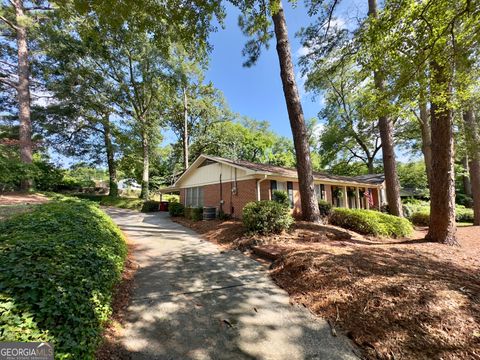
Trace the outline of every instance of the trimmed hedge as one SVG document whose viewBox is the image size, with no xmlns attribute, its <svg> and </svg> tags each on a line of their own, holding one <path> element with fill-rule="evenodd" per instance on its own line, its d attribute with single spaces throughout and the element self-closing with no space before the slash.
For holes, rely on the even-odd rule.
<svg viewBox="0 0 480 360">
<path fill-rule="evenodd" d="M 141 211 L 146 213 L 147 212 L 156 212 L 160 210 L 160 202 L 158 201 L 151 200 L 147 200 L 145 201 L 144 201 L 142 206 Z"/>
<path fill-rule="evenodd" d="M 411 214 L 407 214 L 412 223 L 419 226 L 429 226 L 429 220 L 430 208 L 428 202 L 427 205 L 423 205 L 415 207 L 410 209 Z M 473 210 L 465 207 L 461 205 L 456 205 L 456 222 L 460 222 L 473 223 L 474 219 L 474 214 Z"/>
<path fill-rule="evenodd" d="M 174 217 L 183 216 L 184 216 L 184 213 L 185 209 L 183 205 L 183 204 L 176 202 L 170 202 L 168 208 L 170 216 Z"/>
<path fill-rule="evenodd" d="M 282 204 L 275 201 L 257 201 L 248 203 L 243 209 L 242 216 L 242 220 L 244 225 L 249 232 L 261 234 L 278 233 L 288 229 L 294 222 L 293 218 L 290 214 L 289 209 Z"/>
<path fill-rule="evenodd" d="M 428 211 L 418 211 L 413 213 L 410 217 L 410 221 L 415 225 L 420 226 L 428 226 L 430 221 L 430 215 Z"/>
<path fill-rule="evenodd" d="M 55 345 L 56 358 L 69 359 L 92 359 L 101 336 L 102 328 L 111 313 L 111 303 L 114 285 L 120 280 L 127 252 L 125 241 L 119 229 L 94 203 L 70 199 L 63 201 L 56 201 L 36 206 L 33 212 L 14 216 L 0 223 L 0 341 L 50 341 Z"/>
<path fill-rule="evenodd" d="M 330 220 L 332 224 L 352 230 L 362 234 L 379 236 L 394 237 L 404 237 L 410 235 L 413 230 L 411 223 L 406 219 L 382 213 L 377 211 L 371 210 L 356 209 L 334 208 Z"/>
<path fill-rule="evenodd" d="M 467 208 L 466 207 L 461 205 L 457 205 L 456 208 L 456 221 L 459 222 L 464 222 L 473 223 L 474 221 L 474 213 L 473 209 Z"/>
</svg>

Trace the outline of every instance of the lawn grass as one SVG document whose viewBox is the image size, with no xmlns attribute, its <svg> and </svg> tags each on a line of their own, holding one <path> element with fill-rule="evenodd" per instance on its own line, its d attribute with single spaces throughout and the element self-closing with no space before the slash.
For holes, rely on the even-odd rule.
<svg viewBox="0 0 480 360">
<path fill-rule="evenodd" d="M 18 213 L 0 222 L 0 341 L 44 341 L 53 342 L 57 359 L 93 359 L 103 327 L 111 312 L 111 302 L 114 285 L 119 281 L 127 252 L 125 241 L 120 231 L 110 218 L 100 210 L 96 204 L 76 199 L 53 200 L 48 203 L 35 206 L 31 212 Z"/>
</svg>

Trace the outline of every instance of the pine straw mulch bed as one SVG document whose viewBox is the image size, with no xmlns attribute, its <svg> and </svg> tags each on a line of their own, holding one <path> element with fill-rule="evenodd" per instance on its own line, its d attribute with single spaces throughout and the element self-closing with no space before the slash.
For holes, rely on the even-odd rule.
<svg viewBox="0 0 480 360">
<path fill-rule="evenodd" d="M 10 192 L 12 193 L 0 193 L 0 205 L 26 205 L 44 203 L 49 201 L 48 197 L 42 194 L 34 193 Z"/>
<path fill-rule="evenodd" d="M 283 256 L 272 264 L 271 274 L 275 281 L 288 292 L 295 301 L 302 304 L 316 314 L 328 320 L 332 327 L 342 331 L 364 350 L 364 357 L 370 359 L 480 359 L 480 227 L 463 227 L 458 229 L 459 248 L 423 241 L 427 229 L 418 229 L 412 238 L 396 240 L 368 238 L 336 227 L 297 222 L 290 232 L 268 237 L 251 237 L 246 235 L 240 222 L 232 220 L 192 222 L 179 217 L 175 221 L 189 227 L 203 235 L 206 239 L 227 247 L 247 250 L 251 245 L 272 244 L 283 248 Z"/>
</svg>

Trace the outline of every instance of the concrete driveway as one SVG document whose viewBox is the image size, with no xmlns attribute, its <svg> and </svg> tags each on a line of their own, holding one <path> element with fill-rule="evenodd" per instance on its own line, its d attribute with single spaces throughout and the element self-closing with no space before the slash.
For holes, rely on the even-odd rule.
<svg viewBox="0 0 480 360">
<path fill-rule="evenodd" d="M 287 293 L 274 284 L 268 275 L 266 267 L 236 251 L 225 252 L 215 245 L 204 240 L 191 230 L 170 221 L 166 213 L 145 214 L 119 209 L 105 210 L 136 245 L 135 259 L 140 267 L 135 276 L 136 285 L 121 342 L 125 354 L 132 359 L 342 359 L 357 359 L 349 340 L 343 336 L 333 337 L 326 321 L 315 317 L 302 307 L 290 304 Z"/>
</svg>

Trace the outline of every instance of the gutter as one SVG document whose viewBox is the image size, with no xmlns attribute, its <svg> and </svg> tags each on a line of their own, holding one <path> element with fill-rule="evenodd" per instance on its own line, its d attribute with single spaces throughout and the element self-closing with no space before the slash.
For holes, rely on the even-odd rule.
<svg viewBox="0 0 480 360">
<path fill-rule="evenodd" d="M 257 179 L 256 186 L 257 184 L 257 201 L 260 201 L 261 199 L 260 187 L 260 183 L 267 179 L 268 174 L 267 176 L 265 173 L 264 178 L 260 179 Z"/>
</svg>

